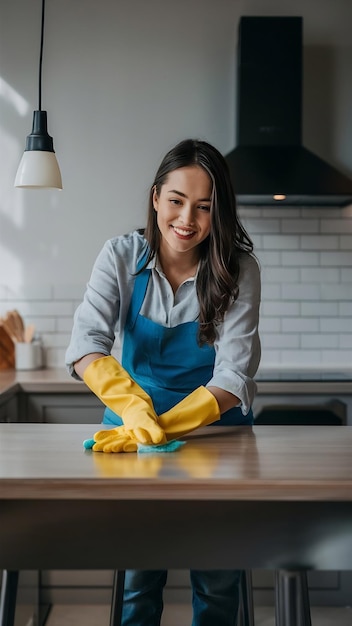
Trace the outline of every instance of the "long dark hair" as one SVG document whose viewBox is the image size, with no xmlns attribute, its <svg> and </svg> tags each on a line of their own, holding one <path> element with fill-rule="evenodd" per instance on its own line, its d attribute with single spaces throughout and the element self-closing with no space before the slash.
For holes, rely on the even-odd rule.
<svg viewBox="0 0 352 626">
<path fill-rule="evenodd" d="M 179 168 L 195 165 L 202 167 L 210 176 L 212 183 L 211 212 L 211 228 L 209 236 L 200 244 L 200 264 L 197 280 L 197 294 L 200 309 L 198 338 L 200 344 L 213 344 L 216 336 L 216 325 L 222 321 L 230 303 L 238 298 L 238 282 L 241 254 L 245 252 L 249 253 L 253 251 L 253 243 L 238 219 L 235 198 L 226 161 L 219 151 L 207 142 L 188 138 L 178 144 L 166 154 L 159 167 L 150 191 L 147 226 L 144 233 L 151 249 L 145 265 L 158 253 L 160 243 L 160 233 L 157 223 L 157 215 L 153 205 L 153 191 L 160 195 L 161 187 L 166 183 L 169 173 Z"/>
</svg>

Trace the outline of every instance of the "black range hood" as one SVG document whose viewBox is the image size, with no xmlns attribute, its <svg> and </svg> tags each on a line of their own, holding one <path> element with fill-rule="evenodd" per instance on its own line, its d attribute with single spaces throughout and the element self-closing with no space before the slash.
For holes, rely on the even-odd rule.
<svg viewBox="0 0 352 626">
<path fill-rule="evenodd" d="M 343 206 L 352 203 L 352 180 L 327 163 L 302 145 L 302 104 L 303 22 L 302 17 L 245 17 L 240 18 L 239 26 L 237 92 L 237 147 L 226 156 L 238 203 L 244 205 L 280 205 Z"/>
</svg>

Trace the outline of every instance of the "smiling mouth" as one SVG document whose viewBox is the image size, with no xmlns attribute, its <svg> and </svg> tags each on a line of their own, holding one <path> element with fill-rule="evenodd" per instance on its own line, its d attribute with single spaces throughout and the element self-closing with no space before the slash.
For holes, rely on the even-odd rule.
<svg viewBox="0 0 352 626">
<path fill-rule="evenodd" d="M 185 239 L 189 239 L 193 237 L 196 234 L 195 231 L 191 230 L 184 229 L 179 227 L 171 226 L 178 237 Z"/>
</svg>

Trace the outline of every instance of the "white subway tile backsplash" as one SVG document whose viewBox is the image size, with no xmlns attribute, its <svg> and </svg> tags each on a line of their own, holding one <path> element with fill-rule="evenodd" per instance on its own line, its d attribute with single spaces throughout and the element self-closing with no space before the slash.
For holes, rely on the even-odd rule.
<svg viewBox="0 0 352 626">
<path fill-rule="evenodd" d="M 269 218 L 276 218 L 281 220 L 288 217 L 293 218 L 299 218 L 301 215 L 301 208 L 297 207 L 284 207 L 279 205 L 276 207 L 262 207 L 260 215 L 265 221 Z"/>
<path fill-rule="evenodd" d="M 282 318 L 282 328 L 283 332 L 299 332 L 303 333 L 308 332 L 317 332 L 320 330 L 320 326 L 319 319 L 298 317 L 294 318 L 292 317 Z"/>
<path fill-rule="evenodd" d="M 351 325 L 352 323 L 352 301 L 348 301 L 350 302 L 340 302 L 339 305 L 339 315 L 342 316 L 349 316 L 351 319 Z"/>
<path fill-rule="evenodd" d="M 301 241 L 301 249 L 306 250 L 337 250 L 339 247 L 339 235 L 302 235 L 300 239 Z"/>
<path fill-rule="evenodd" d="M 300 334 L 289 334 L 267 333 L 262 337 L 262 349 L 271 348 L 281 349 L 284 348 L 294 348 L 296 349 L 300 347 Z"/>
<path fill-rule="evenodd" d="M 319 294 L 320 290 L 319 285 L 306 283 L 301 284 L 286 284 L 282 285 L 282 297 L 286 300 L 293 300 L 297 301 L 304 300 L 315 300 L 319 298 Z"/>
<path fill-rule="evenodd" d="M 351 355 L 351 366 L 352 364 L 352 334 L 343 334 L 339 336 L 339 342 L 338 347 L 339 347 L 345 350 L 349 350 L 349 351 Z"/>
<path fill-rule="evenodd" d="M 346 234 L 346 232 L 352 233 L 352 220 L 349 218 L 346 219 L 342 217 L 341 219 L 321 219 L 321 233 L 337 233 Z"/>
<path fill-rule="evenodd" d="M 331 217 L 338 217 L 343 215 L 343 209 L 336 207 L 332 209 L 325 206 L 321 207 L 314 207 L 308 206 L 310 207 L 301 207 L 301 216 L 307 219 L 317 218 L 324 219 Z"/>
<path fill-rule="evenodd" d="M 320 323 L 320 327 L 322 332 L 328 332 L 343 333 L 341 332 L 351 333 L 352 321 L 349 317 L 345 318 L 346 317 L 332 317 L 330 318 L 321 318 Z"/>
<path fill-rule="evenodd" d="M 337 334 L 319 333 L 313 334 L 311 333 L 301 334 L 301 347 L 304 349 L 323 349 L 327 348 L 334 349 L 339 349 L 339 337 Z"/>
<path fill-rule="evenodd" d="M 260 217 L 262 214 L 262 209 L 259 207 L 255 207 L 253 206 L 249 207 L 241 205 L 237 205 L 238 210 L 238 214 L 242 222 L 245 224 L 246 220 L 252 218 Z"/>
<path fill-rule="evenodd" d="M 321 258 L 320 262 L 321 266 L 352 266 L 352 251 L 344 251 L 340 252 L 336 251 L 332 252 L 328 252 L 322 251 L 321 254 Z"/>
<path fill-rule="evenodd" d="M 320 350 L 310 350 L 300 349 L 298 350 L 282 350 L 281 353 L 282 364 L 288 365 L 292 367 L 302 367 L 304 370 L 308 367 L 322 365 L 321 352 Z M 327 361 L 327 367 L 331 366 L 330 365 L 328 359 Z"/>
<path fill-rule="evenodd" d="M 52 316 L 56 317 L 62 315 L 71 315 L 71 305 L 70 301 L 51 301 L 53 300 L 41 301 L 36 300 L 18 301 L 12 300 L 7 303 L 7 309 L 12 309 L 17 308 L 23 317 L 46 316 Z"/>
<path fill-rule="evenodd" d="M 252 234 L 279 233 L 280 231 L 280 219 L 265 219 L 267 220 L 260 219 L 256 219 L 246 218 L 244 221 L 244 225 L 246 229 L 252 237 Z"/>
<path fill-rule="evenodd" d="M 53 285 L 34 285 L 14 286 L 12 285 L 8 287 L 8 300 L 16 300 L 20 301 L 35 300 L 49 300 L 52 298 L 53 290 Z"/>
<path fill-rule="evenodd" d="M 281 224 L 282 228 L 281 229 L 283 233 L 296 233 L 300 235 L 302 233 L 319 233 L 319 219 L 283 219 Z"/>
<path fill-rule="evenodd" d="M 337 316 L 339 313 L 339 306 L 337 302 L 328 302 L 315 301 L 311 302 L 301 302 L 301 315 L 305 317 L 316 317 Z"/>
<path fill-rule="evenodd" d="M 64 368 L 66 347 L 65 349 L 56 347 L 55 349 L 51 348 L 45 348 L 46 360 L 45 358 L 46 367 L 50 368 L 54 368 L 58 367 L 60 368 Z M 66 375 L 69 377 L 69 374 Z"/>
<path fill-rule="evenodd" d="M 54 333 L 57 329 L 57 323 L 60 317 L 48 317 L 26 316 L 25 319 L 26 324 L 34 324 L 36 328 L 40 334 L 45 333 Z"/>
<path fill-rule="evenodd" d="M 333 283 L 340 283 L 340 269 L 338 268 L 305 267 L 300 269 L 300 282 L 305 283 L 309 282 L 310 283 L 314 282 L 318 284 Z"/>
<path fill-rule="evenodd" d="M 290 317 L 295 315 L 299 316 L 300 312 L 300 304 L 297 302 L 287 302 L 277 300 L 279 301 L 268 301 L 262 302 L 261 311 L 264 316 L 279 316 L 283 318 L 286 316 L 290 316 Z"/>
<path fill-rule="evenodd" d="M 295 250 L 299 249 L 299 244 L 300 240 L 299 236 L 289 235 L 284 235 L 280 234 L 279 236 L 271 235 L 262 235 L 264 249 L 273 250 Z"/>
<path fill-rule="evenodd" d="M 351 268 L 342 268 L 340 269 L 341 279 L 341 283 L 348 283 L 352 284 L 352 273 Z"/>
<path fill-rule="evenodd" d="M 341 235 L 340 238 L 340 246 L 339 246 L 341 250 L 347 250 L 351 251 L 352 249 L 352 235 Z"/>
<path fill-rule="evenodd" d="M 341 209 L 337 207 L 240 207 L 239 212 L 244 225 L 255 244 L 255 253 L 261 266 L 262 286 L 262 299 L 259 328 L 262 341 L 262 356 L 261 367 L 335 367 L 352 366 L 352 206 Z M 0 287 L 0 316 L 12 309 L 17 309 L 28 323 L 34 323 L 44 343 L 46 363 L 48 367 L 64 367 L 64 358 L 72 327 L 74 313 L 84 294 L 86 283 L 41 285 L 38 279 L 38 284 L 19 287 L 2 283 Z"/>
<path fill-rule="evenodd" d="M 61 317 L 57 319 L 56 327 L 56 331 L 60 333 L 62 332 L 66 332 L 71 333 L 72 330 L 73 320 L 72 316 L 68 317 Z"/>
<path fill-rule="evenodd" d="M 315 266 L 319 266 L 320 262 L 320 257 L 318 252 L 314 252 L 298 250 L 298 251 L 286 251 L 282 253 L 282 266 L 296 266 L 301 267 L 308 266 L 306 267 Z"/>
<path fill-rule="evenodd" d="M 280 350 L 275 350 L 267 349 L 262 351 L 261 365 L 261 368 L 267 368 L 276 367 L 282 363 L 282 355 Z"/>
<path fill-rule="evenodd" d="M 274 267 L 281 266 L 281 252 L 275 251 L 271 251 L 256 249 L 255 252 L 260 264 L 263 268 L 266 267 Z"/>
<path fill-rule="evenodd" d="M 264 284 L 273 283 L 283 283 L 281 284 L 290 283 L 295 283 L 300 281 L 300 268 L 284 267 L 264 267 L 262 270 L 262 280 Z"/>
<path fill-rule="evenodd" d="M 279 300 L 281 295 L 281 285 L 279 284 L 264 283 L 263 285 L 262 283 L 262 301 L 269 300 Z"/>
<path fill-rule="evenodd" d="M 70 333 L 43 333 L 42 338 L 43 344 L 48 348 L 66 348 L 70 340 Z"/>
<path fill-rule="evenodd" d="M 323 300 L 348 301 L 352 301 L 352 283 L 350 284 L 324 285 L 324 283 L 321 287 L 321 299 Z"/>
<path fill-rule="evenodd" d="M 256 235 L 252 235 L 251 238 L 255 249 L 259 249 L 262 248 L 262 236 L 257 234 Z"/>
<path fill-rule="evenodd" d="M 327 363 L 331 368 L 341 368 L 345 367 L 349 369 L 352 367 L 352 354 L 351 350 L 328 350 L 330 351 L 323 350 L 321 356 L 323 363 Z"/>
<path fill-rule="evenodd" d="M 260 334 L 262 338 L 266 333 L 270 333 L 274 332 L 281 333 L 281 317 L 267 317 L 261 314 L 259 324 L 259 328 Z"/>
<path fill-rule="evenodd" d="M 82 284 L 74 285 L 71 284 L 67 285 L 55 285 L 53 288 L 53 299 L 58 300 L 76 299 L 79 296 L 83 298 L 84 292 L 85 294 L 86 284 Z"/>
</svg>

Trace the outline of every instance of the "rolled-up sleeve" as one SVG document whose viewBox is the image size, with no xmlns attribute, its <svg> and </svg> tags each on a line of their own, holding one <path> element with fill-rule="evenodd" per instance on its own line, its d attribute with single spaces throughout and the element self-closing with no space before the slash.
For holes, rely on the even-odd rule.
<svg viewBox="0 0 352 626">
<path fill-rule="evenodd" d="M 229 308 L 222 323 L 217 327 L 217 337 L 214 345 L 216 354 L 213 376 L 207 386 L 216 386 L 229 392 L 240 398 L 242 414 L 247 414 L 251 407 L 257 388 L 254 378 L 259 365 L 261 353 L 260 339 L 258 331 L 260 299 L 261 295 L 260 268 L 254 256 L 244 255 L 240 267 L 239 282 L 239 295 Z"/>
<path fill-rule="evenodd" d="M 74 315 L 73 326 L 70 342 L 65 355 L 65 362 L 68 372 L 75 378 L 79 378 L 74 369 L 74 363 L 87 354 L 98 352 L 106 355 L 110 354 L 117 335 L 121 341 L 134 283 L 134 274 L 136 267 L 136 261 L 146 245 L 144 237 L 135 230 L 133 233 L 106 241 L 94 264 L 82 303 L 78 307 Z"/>
<path fill-rule="evenodd" d="M 77 377 L 73 368 L 75 362 L 89 353 L 98 352 L 106 355 L 110 354 L 115 339 L 114 330 L 119 313 L 119 294 L 114 256 L 109 242 L 107 242 L 96 259 L 86 290 L 83 301 L 75 311 L 71 340 L 66 353 L 66 367 L 72 376 Z"/>
</svg>

